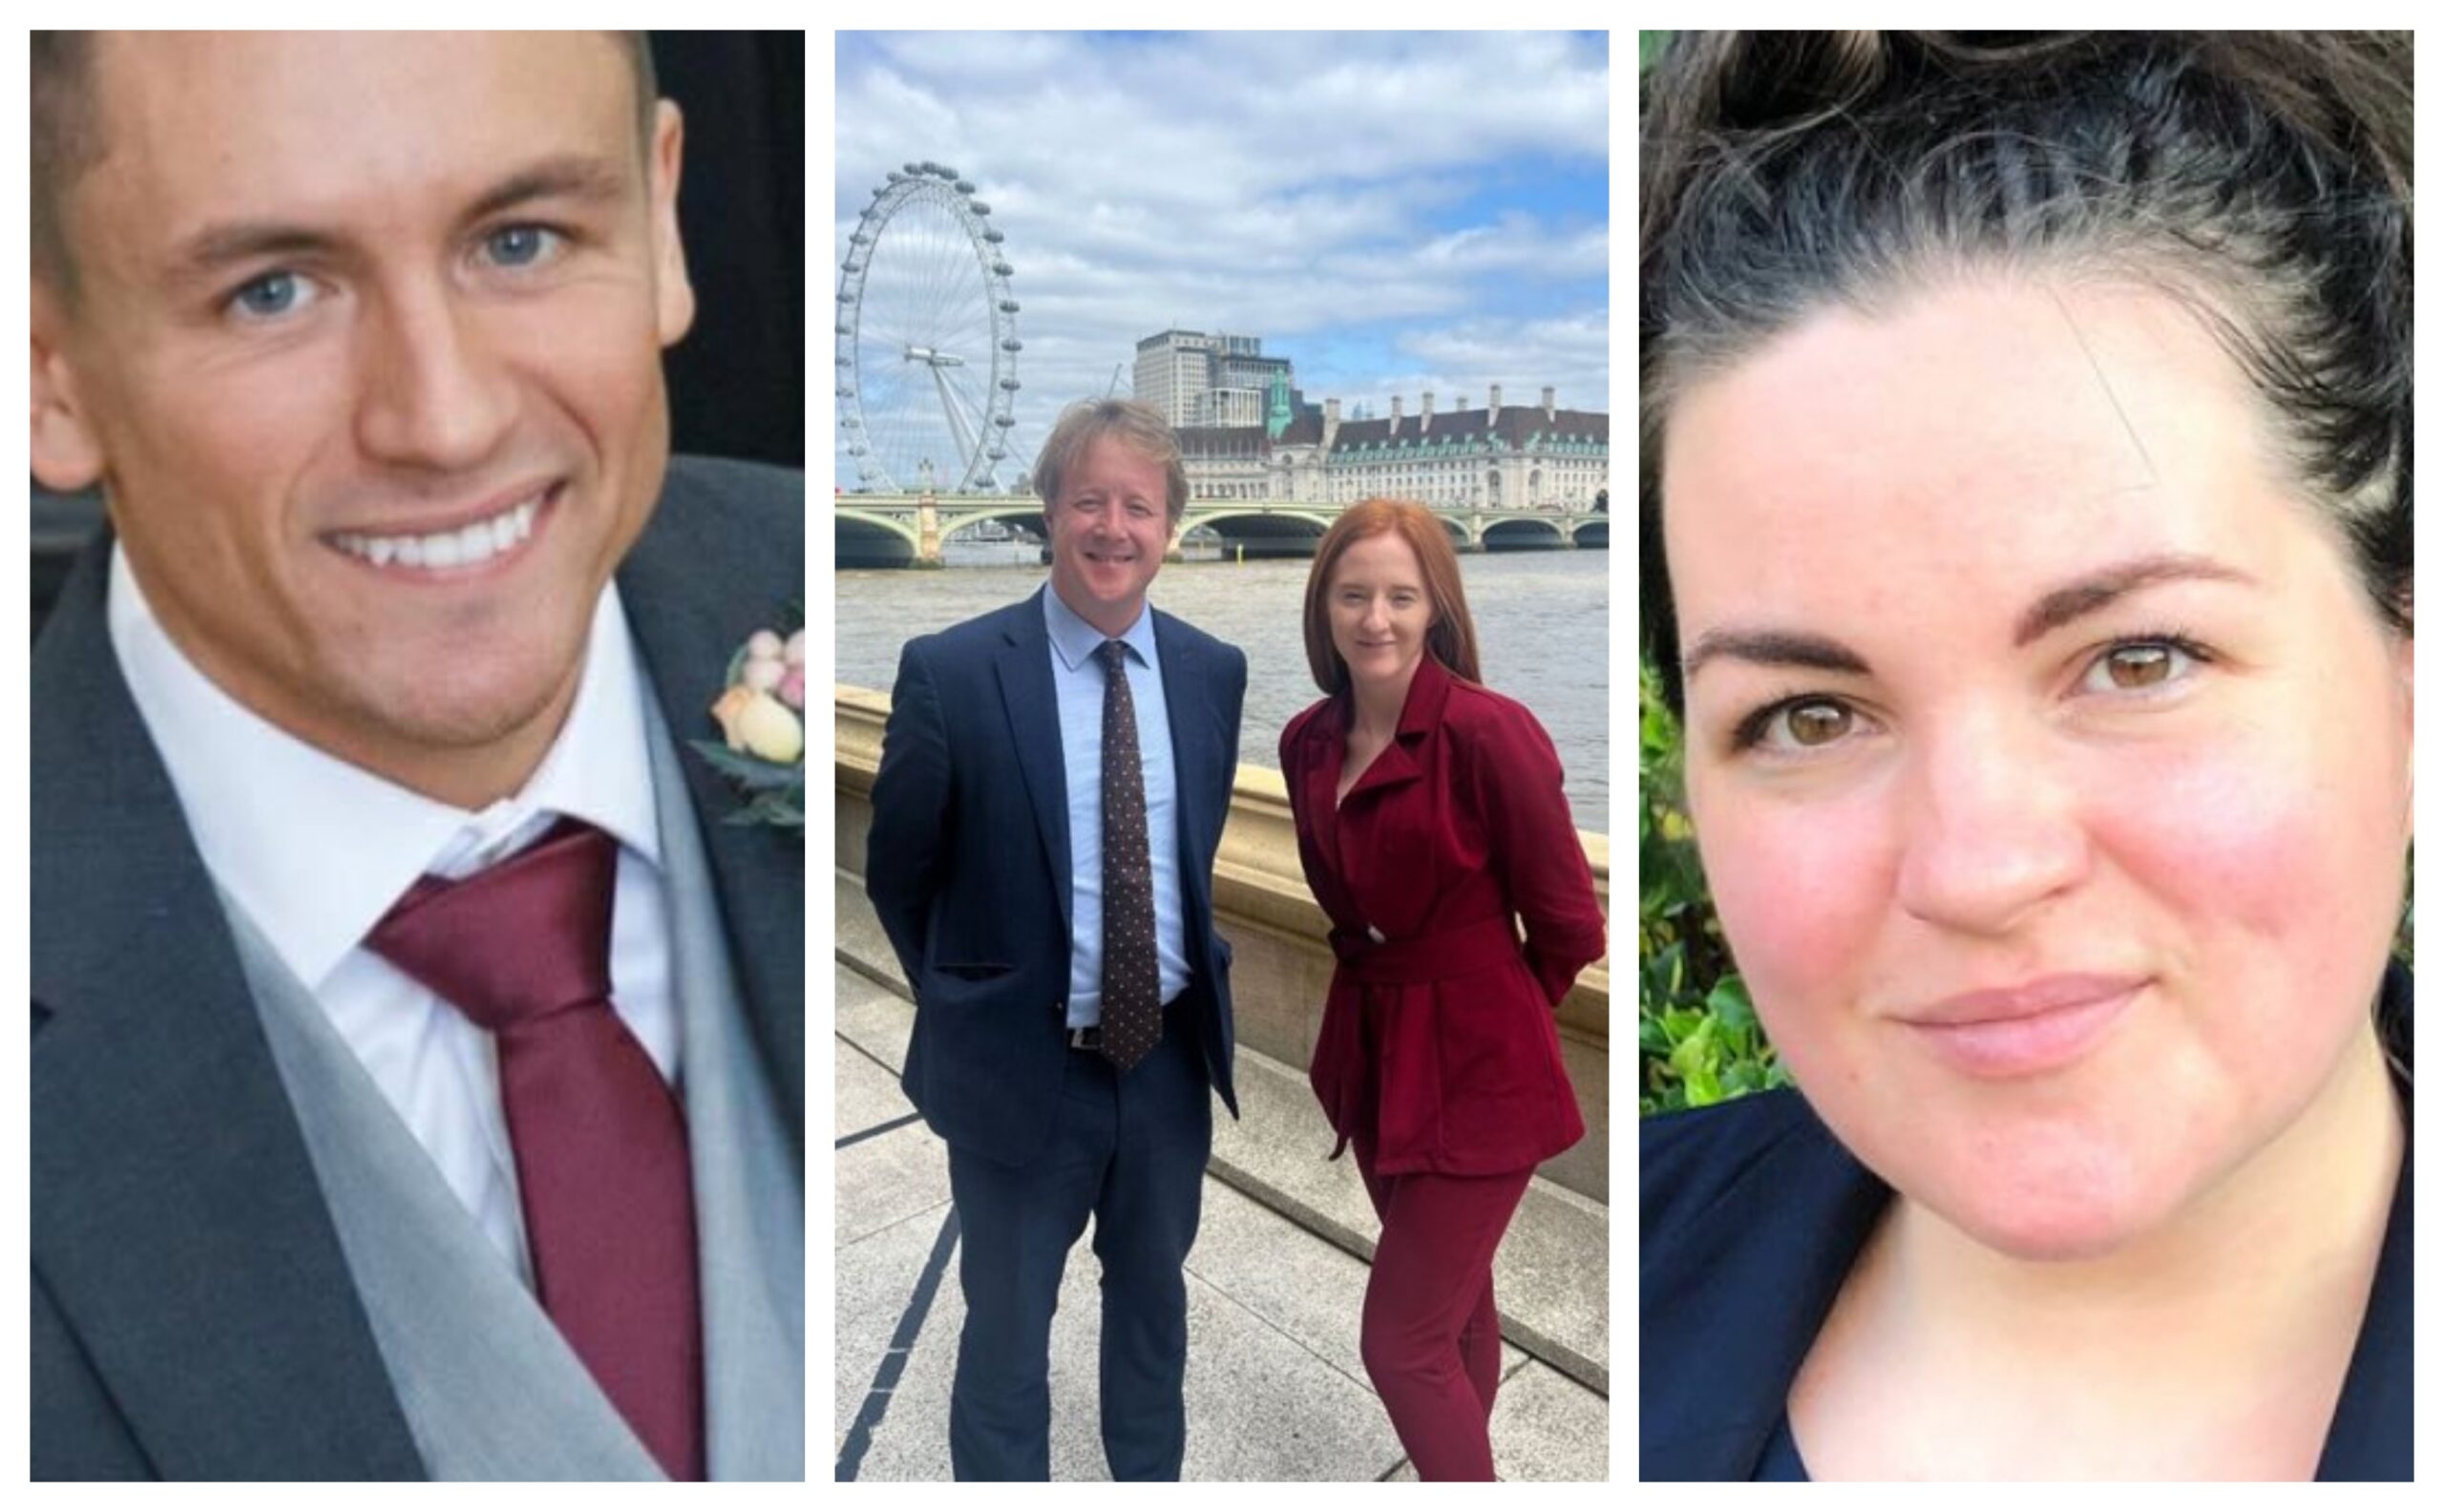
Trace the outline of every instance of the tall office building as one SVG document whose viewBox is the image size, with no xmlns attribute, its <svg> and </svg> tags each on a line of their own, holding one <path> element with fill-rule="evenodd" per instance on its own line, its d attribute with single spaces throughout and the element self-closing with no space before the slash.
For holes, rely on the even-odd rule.
<svg viewBox="0 0 2444 1512">
<path fill-rule="evenodd" d="M 1289 359 L 1263 355 L 1259 337 L 1171 329 L 1144 338 L 1137 345 L 1133 383 L 1134 396 L 1157 408 L 1174 427 L 1247 427 L 1264 424 L 1266 404 L 1276 375 L 1287 383 L 1293 376 Z"/>
</svg>

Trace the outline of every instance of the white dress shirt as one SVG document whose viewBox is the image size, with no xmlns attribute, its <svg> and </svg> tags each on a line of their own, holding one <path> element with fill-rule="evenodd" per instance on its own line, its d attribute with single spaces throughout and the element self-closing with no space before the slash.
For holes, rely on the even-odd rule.
<svg viewBox="0 0 2444 1512">
<path fill-rule="evenodd" d="M 578 691 L 564 725 L 523 790 L 474 813 L 428 798 L 304 743 L 245 708 L 204 676 L 166 635 L 120 549 L 113 550 L 107 617 L 115 652 L 137 706 L 163 760 L 204 864 L 321 1007 L 481 1228 L 531 1288 L 533 1281 L 491 1034 L 361 944 L 367 934 L 423 872 L 464 877 L 526 846 L 562 814 L 589 822 L 619 840 L 611 965 L 615 1009 L 674 1086 L 682 1052 L 643 702 L 648 696 L 615 586 L 606 584 L 596 608 Z"/>
</svg>

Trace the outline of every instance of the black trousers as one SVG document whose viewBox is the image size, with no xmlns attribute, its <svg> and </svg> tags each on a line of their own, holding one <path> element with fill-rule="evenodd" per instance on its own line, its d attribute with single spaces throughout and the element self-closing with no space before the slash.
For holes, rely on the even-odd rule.
<svg viewBox="0 0 2444 1512">
<path fill-rule="evenodd" d="M 1011 1166 L 955 1145 L 949 1150 L 952 1192 L 959 1222 L 960 1277 L 967 1311 L 959 1344 L 951 1410 L 951 1460 L 958 1480 L 1049 1480 L 1048 1339 L 1067 1254 L 1092 1216 L 1102 1277 L 1100 1395 L 1102 1438 L 1114 1480 L 1178 1480 L 1185 1444 L 1186 1291 L 1181 1267 L 1194 1241 L 1211 1130 L 1211 1095 L 1190 1004 L 1202 988 L 1193 986 L 1166 1009 L 1163 1040 L 1125 1076 L 1097 1052 L 1069 1051 L 1054 1133 L 1043 1155 L 1025 1166 Z"/>
</svg>

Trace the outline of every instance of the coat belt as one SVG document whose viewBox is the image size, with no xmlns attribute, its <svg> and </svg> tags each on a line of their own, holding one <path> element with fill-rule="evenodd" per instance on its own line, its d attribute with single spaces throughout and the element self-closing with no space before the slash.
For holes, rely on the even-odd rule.
<svg viewBox="0 0 2444 1512">
<path fill-rule="evenodd" d="M 1465 975 L 1498 966 L 1519 956 L 1519 941 L 1510 916 L 1506 913 L 1457 926 L 1438 928 L 1418 936 L 1377 944 L 1364 934 L 1335 929 L 1330 941 L 1339 963 L 1353 980 L 1362 983 L 1406 985 Z"/>
</svg>

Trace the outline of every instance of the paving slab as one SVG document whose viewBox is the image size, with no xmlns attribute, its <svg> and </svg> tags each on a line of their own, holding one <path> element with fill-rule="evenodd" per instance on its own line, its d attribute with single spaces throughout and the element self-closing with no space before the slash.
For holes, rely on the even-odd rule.
<svg viewBox="0 0 2444 1512">
<path fill-rule="evenodd" d="M 1237 1066 L 1244 1122 L 1219 1117 L 1197 1246 L 1188 1260 L 1190 1324 L 1188 1479 L 1258 1481 L 1415 1479 L 1358 1358 L 1359 1325 L 1376 1224 L 1352 1163 L 1324 1161 L 1332 1144 L 1301 1073 L 1243 1050 Z M 947 1408 L 962 1310 L 943 1146 L 919 1122 L 891 1126 L 910 1111 L 895 1085 L 915 1009 L 878 976 L 895 976 L 895 968 L 859 969 L 846 930 L 834 969 L 834 1248 L 835 1473 L 868 1480 L 947 1480 Z M 1602 1279 L 1609 1253 L 1605 1208 L 1542 1181 L 1533 1184 L 1496 1264 L 1506 1328 L 1547 1359 L 1505 1344 L 1505 1384 L 1493 1424 L 1497 1469 L 1506 1480 L 1603 1480 L 1608 1440 Z M 1098 1268 L 1088 1233 L 1072 1251 L 1053 1326 L 1051 1453 L 1055 1480 L 1106 1480 L 1097 1419 Z M 861 914 L 870 950 L 881 937 L 853 883 L 839 910 L 844 924 Z"/>
<path fill-rule="evenodd" d="M 1365 1261 L 1298 1231 L 1279 1215 L 1219 1181 L 1208 1180 L 1198 1239 L 1186 1268 L 1278 1329 L 1290 1334 L 1356 1383 L 1368 1382 L 1359 1346 L 1363 1299 L 1371 1271 Z M 1505 1342 L 1504 1368 L 1507 1373 L 1529 1356 Z"/>
<path fill-rule="evenodd" d="M 1590 1391 L 1570 1376 L 1529 1357 L 1519 1368 L 1506 1376 L 1496 1399 L 1490 1433 L 1497 1475 L 1507 1481 L 1605 1481 L 1609 1477 L 1610 1400 Z"/>
<path fill-rule="evenodd" d="M 879 1063 L 853 1041 L 834 1035 L 834 1142 L 853 1138 L 915 1111 L 899 1088 L 897 1069 Z"/>
<path fill-rule="evenodd" d="M 835 869 L 834 896 L 834 959 L 850 961 L 905 994 L 907 985 L 896 956 L 864 890 L 861 877 Z"/>
<path fill-rule="evenodd" d="M 833 1153 L 833 1242 L 836 1265 L 848 1263 L 840 1252 L 859 1240 L 915 1215 L 946 1206 L 951 1196 L 947 1158 L 944 1144 L 920 1123 L 916 1122 Z"/>
<path fill-rule="evenodd" d="M 843 964 L 834 963 L 832 1031 L 896 1077 L 904 1065 L 906 1046 L 914 1022 L 914 1005 L 905 996 Z"/>
<path fill-rule="evenodd" d="M 1309 1346 L 1191 1270 L 1189 1283 L 1190 1353 L 1186 1390 L 1190 1433 L 1183 1479 L 1253 1481 L 1378 1479 L 1401 1459 L 1397 1441 L 1373 1392 Z M 928 1209 L 841 1249 L 835 1304 L 835 1473 L 854 1436 L 855 1478 L 866 1480 L 946 1480 L 949 1397 L 963 1306 L 958 1288 L 955 1243 L 919 1325 L 910 1326 L 912 1306 L 941 1236 L 944 1209 Z M 1051 1470 L 1056 1480 L 1108 1480 L 1098 1427 L 1099 1291 L 1090 1233 L 1082 1238 L 1064 1276 L 1051 1338 Z M 913 1340 L 895 1377 L 890 1358 L 895 1334 Z"/>
<path fill-rule="evenodd" d="M 1216 1118 L 1212 1172 L 1270 1209 L 1283 1213 L 1341 1249 L 1370 1259 L 1380 1228 L 1352 1159 L 1327 1160 L 1334 1140 L 1303 1074 L 1245 1049 L 1233 1060 L 1242 1119 Z M 1496 1295 L 1508 1337 L 1565 1369 L 1597 1392 L 1609 1392 L 1609 1209 L 1541 1177 L 1532 1180 L 1496 1257 Z"/>
<path fill-rule="evenodd" d="M 955 1250 L 935 1274 L 935 1291 L 920 1306 L 918 1299 L 950 1208 L 946 1202 L 835 1250 L 833 1288 L 834 1450 L 836 1467 L 853 1429 L 862 1424 L 853 1456 L 858 1480 L 935 1479 L 924 1452 L 909 1455 L 905 1446 L 946 1439 L 947 1386 L 935 1412 L 915 1389 L 926 1362 L 956 1349 L 956 1322 L 945 1328 L 945 1312 L 954 1311 L 957 1290 Z M 947 1451 L 938 1450 L 946 1478 Z"/>
</svg>

